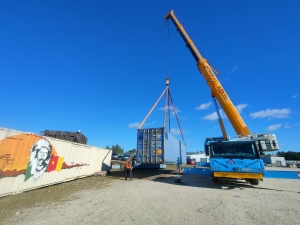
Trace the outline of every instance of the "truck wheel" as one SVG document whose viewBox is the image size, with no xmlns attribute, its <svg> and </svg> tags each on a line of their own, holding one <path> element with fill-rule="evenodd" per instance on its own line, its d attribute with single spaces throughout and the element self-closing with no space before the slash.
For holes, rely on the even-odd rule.
<svg viewBox="0 0 300 225">
<path fill-rule="evenodd" d="M 250 184 L 253 185 L 258 185 L 259 184 L 259 180 L 257 179 L 249 179 Z"/>
<path fill-rule="evenodd" d="M 218 183 L 219 181 L 219 179 L 217 178 L 212 178 L 212 180 L 214 183 Z"/>
</svg>

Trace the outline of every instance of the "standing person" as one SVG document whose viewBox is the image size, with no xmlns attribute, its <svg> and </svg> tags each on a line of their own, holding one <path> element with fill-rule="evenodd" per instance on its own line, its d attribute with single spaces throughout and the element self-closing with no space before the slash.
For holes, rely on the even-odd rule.
<svg viewBox="0 0 300 225">
<path fill-rule="evenodd" d="M 194 164 L 194 168 L 198 167 L 197 166 L 197 162 L 195 160 Z"/>
<path fill-rule="evenodd" d="M 127 177 L 130 176 L 130 182 L 132 179 L 132 167 L 133 169 L 132 164 L 131 156 L 130 155 L 126 161 L 126 163 L 125 167 L 126 171 L 125 180 L 127 180 Z"/>
</svg>

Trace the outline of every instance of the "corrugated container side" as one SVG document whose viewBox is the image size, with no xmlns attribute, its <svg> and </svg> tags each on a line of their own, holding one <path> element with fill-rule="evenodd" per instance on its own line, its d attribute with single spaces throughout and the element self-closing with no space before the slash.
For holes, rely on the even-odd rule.
<svg viewBox="0 0 300 225">
<path fill-rule="evenodd" d="M 186 145 L 185 147 L 184 143 L 180 142 L 181 146 L 181 164 L 186 164 L 187 163 L 186 150 Z"/>
<path fill-rule="evenodd" d="M 180 163 L 185 164 L 186 164 L 186 152 L 185 145 L 178 140 L 170 133 L 166 130 L 164 132 L 165 154 L 165 163 L 168 164 L 176 164 L 178 159 L 179 159 Z"/>
<path fill-rule="evenodd" d="M 99 148 L 82 144 L 74 143 L 49 137 L 46 137 L 31 133 L 26 133 L 4 128 L 0 128 L 0 196 L 12 194 L 58 183 L 78 178 L 92 175 L 96 172 L 103 170 L 109 170 L 111 161 L 111 150 Z"/>
</svg>

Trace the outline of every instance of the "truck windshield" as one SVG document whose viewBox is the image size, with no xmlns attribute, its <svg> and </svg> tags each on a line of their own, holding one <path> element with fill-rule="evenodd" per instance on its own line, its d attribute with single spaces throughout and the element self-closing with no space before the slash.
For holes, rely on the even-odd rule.
<svg viewBox="0 0 300 225">
<path fill-rule="evenodd" d="M 214 142 L 216 143 L 211 143 L 211 157 L 216 158 L 230 158 L 249 159 L 258 159 L 260 158 L 257 150 L 255 146 L 252 142 Z"/>
</svg>

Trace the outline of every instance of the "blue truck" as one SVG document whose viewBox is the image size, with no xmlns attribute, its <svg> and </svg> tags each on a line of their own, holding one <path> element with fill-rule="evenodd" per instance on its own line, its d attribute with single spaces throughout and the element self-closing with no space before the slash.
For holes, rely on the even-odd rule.
<svg viewBox="0 0 300 225">
<path fill-rule="evenodd" d="M 210 157 L 210 165 L 212 180 L 213 182 L 217 182 L 222 179 L 244 179 L 252 185 L 258 185 L 260 180 L 262 180 L 265 173 L 264 163 L 260 156 L 257 144 L 254 140 L 247 140 L 227 141 L 222 137 L 217 138 L 207 138 L 205 141 L 205 151 L 206 155 Z"/>
</svg>

